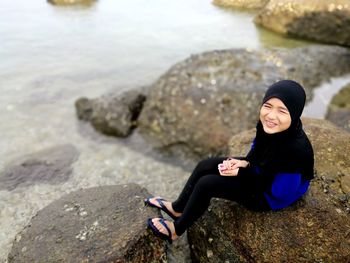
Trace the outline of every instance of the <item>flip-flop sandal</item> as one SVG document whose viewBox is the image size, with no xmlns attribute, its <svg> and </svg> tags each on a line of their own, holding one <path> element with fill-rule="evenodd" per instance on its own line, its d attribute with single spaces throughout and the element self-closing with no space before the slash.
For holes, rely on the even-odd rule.
<svg viewBox="0 0 350 263">
<path fill-rule="evenodd" d="M 164 240 L 168 241 L 171 245 L 172 243 L 172 237 L 171 239 L 172 234 L 169 228 L 165 222 L 166 221 L 162 218 L 159 218 L 159 222 L 164 226 L 168 233 L 169 234 L 165 234 L 159 231 L 155 225 L 153 224 L 152 219 L 153 218 L 149 218 L 147 222 L 148 227 L 152 230 L 153 233 Z"/>
<path fill-rule="evenodd" d="M 170 216 L 173 220 L 177 220 L 179 217 L 174 216 L 167 208 L 163 202 L 163 201 L 167 201 L 165 199 L 161 198 L 157 198 L 155 199 L 158 203 L 160 206 L 160 207 L 150 202 L 150 198 L 151 199 L 155 197 L 150 197 L 144 200 L 145 205 L 146 205 L 160 209 Z"/>
</svg>

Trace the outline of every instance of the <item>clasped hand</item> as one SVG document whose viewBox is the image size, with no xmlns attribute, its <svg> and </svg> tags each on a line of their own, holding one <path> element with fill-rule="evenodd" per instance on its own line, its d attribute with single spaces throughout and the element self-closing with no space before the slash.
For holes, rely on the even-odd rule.
<svg viewBox="0 0 350 263">
<path fill-rule="evenodd" d="M 233 158 L 228 158 L 228 159 L 223 161 L 223 163 L 218 164 L 218 168 L 220 175 L 225 176 L 237 176 L 238 174 L 239 168 L 243 168 L 247 167 L 249 163 L 246 161 Z"/>
</svg>

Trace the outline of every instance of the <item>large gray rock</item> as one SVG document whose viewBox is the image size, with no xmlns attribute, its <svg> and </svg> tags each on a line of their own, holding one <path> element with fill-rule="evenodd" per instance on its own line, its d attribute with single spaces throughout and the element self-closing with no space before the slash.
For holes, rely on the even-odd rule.
<svg viewBox="0 0 350 263">
<path fill-rule="evenodd" d="M 250 9 L 259 9 L 263 7 L 267 4 L 269 0 L 213 0 L 213 4 L 220 6 L 237 8 Z"/>
<path fill-rule="evenodd" d="M 193 56 L 173 66 L 152 85 L 143 109 L 138 120 L 140 133 L 155 147 L 177 152 L 184 152 L 191 157 L 199 159 L 211 154 L 220 154 L 232 135 L 251 128 L 255 127 L 262 96 L 269 85 L 280 79 L 290 78 L 304 83 L 309 99 L 313 88 L 333 76 L 338 76 L 350 71 L 350 51 L 344 48 L 325 46 L 309 46 L 309 47 L 287 50 L 281 49 L 257 51 L 238 49 L 207 52 Z"/>
<path fill-rule="evenodd" d="M 349 83 L 340 90 L 332 99 L 328 107 L 328 110 L 326 115 L 326 119 L 329 120 L 338 126 L 350 131 L 350 83 Z"/>
<path fill-rule="evenodd" d="M 109 94 L 97 99 L 93 99 L 81 98 L 77 100 L 75 104 L 77 112 L 78 118 L 82 120 L 91 121 L 91 123 L 95 129 L 105 134 L 123 137 L 127 137 L 135 126 L 135 120 L 137 119 L 146 98 L 144 94 L 140 91 L 131 90 L 123 93 L 124 94 Z"/>
<path fill-rule="evenodd" d="M 78 158 L 79 154 L 76 148 L 72 145 L 64 145 L 62 146 L 58 146 L 43 150 L 39 152 L 21 157 L 6 166 L 3 172 L 0 173 L 0 189 L 12 190 L 18 187 L 24 187 L 40 183 L 57 184 L 62 183 L 68 180 L 72 172 L 72 168 L 71 166 Z"/>
<path fill-rule="evenodd" d="M 160 216 L 159 211 L 143 206 L 143 199 L 149 195 L 145 189 L 135 184 L 97 187 L 73 192 L 52 203 L 37 213 L 23 231 L 17 235 L 8 258 L 8 263 L 47 262 L 161 262 L 166 261 L 165 242 L 153 235 L 146 225 L 146 218 Z"/>
<path fill-rule="evenodd" d="M 324 0 L 270 0 L 268 4 L 263 8 L 255 18 L 255 22 L 273 31 L 286 35 L 328 43 L 350 46 L 350 2 L 347 0 L 336 0 L 332 1 Z"/>
<path fill-rule="evenodd" d="M 315 165 L 316 175 L 306 196 L 292 206 L 277 212 L 256 212 L 250 211 L 231 201 L 215 200 L 209 210 L 188 232 L 188 236 L 195 262 L 334 262 L 349 262 L 350 258 L 350 198 L 350 160 L 347 155 L 350 150 L 350 134 L 323 120 L 304 119 L 304 127 L 315 149 Z M 230 146 L 232 156 L 243 155 L 249 150 L 255 131 L 251 130 L 237 135 L 232 138 Z"/>
</svg>

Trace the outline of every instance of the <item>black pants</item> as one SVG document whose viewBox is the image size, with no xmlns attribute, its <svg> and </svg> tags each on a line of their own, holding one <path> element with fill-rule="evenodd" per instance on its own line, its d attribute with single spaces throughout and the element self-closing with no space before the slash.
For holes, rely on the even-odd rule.
<svg viewBox="0 0 350 263">
<path fill-rule="evenodd" d="M 216 197 L 235 201 L 245 206 L 250 209 L 260 211 L 269 210 L 270 208 L 262 193 L 251 189 L 257 189 L 253 185 L 252 179 L 242 176 L 220 176 L 217 165 L 228 157 L 219 157 L 217 158 L 211 158 L 199 162 L 189 178 L 177 200 L 172 203 L 173 209 L 177 212 L 181 212 L 182 213 L 181 217 L 174 222 L 176 234 L 181 235 L 202 215 L 209 206 L 211 198 Z"/>
</svg>

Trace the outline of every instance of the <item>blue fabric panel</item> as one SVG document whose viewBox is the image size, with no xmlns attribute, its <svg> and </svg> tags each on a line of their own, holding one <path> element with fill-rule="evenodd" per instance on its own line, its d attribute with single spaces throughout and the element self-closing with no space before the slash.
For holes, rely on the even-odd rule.
<svg viewBox="0 0 350 263">
<path fill-rule="evenodd" d="M 265 197 L 267 200 L 270 206 L 273 210 L 278 210 L 290 205 L 302 196 L 307 190 L 311 181 L 307 180 L 303 181 L 300 173 L 299 174 L 279 173 L 276 176 L 271 188 L 271 193 L 264 193 Z"/>
</svg>

